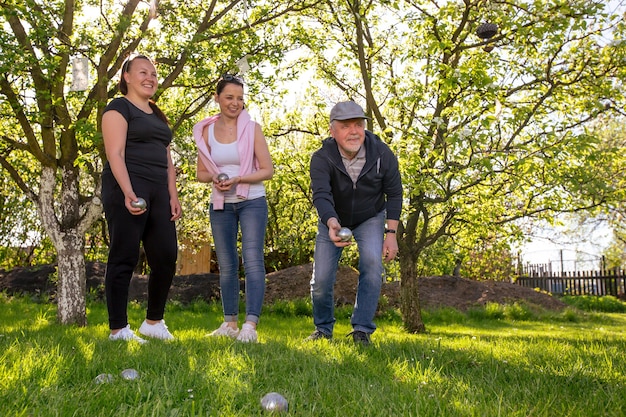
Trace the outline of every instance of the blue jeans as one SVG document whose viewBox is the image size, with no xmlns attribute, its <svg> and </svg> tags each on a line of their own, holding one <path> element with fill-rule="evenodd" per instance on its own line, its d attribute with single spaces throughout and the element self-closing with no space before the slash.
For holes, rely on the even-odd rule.
<svg viewBox="0 0 626 417">
<path fill-rule="evenodd" d="M 242 247 L 242 256 L 245 275 L 246 315 L 246 320 L 258 323 L 263 303 L 265 288 L 265 274 L 264 251 L 265 237 L 268 215 L 268 208 L 265 196 L 251 200 L 247 200 L 237 203 L 224 203 L 224 210 L 214 210 L 211 203 L 210 208 L 210 220 L 217 258 L 219 264 L 221 297 L 225 321 L 237 321 L 239 310 L 239 258 L 237 246 L 238 231 L 241 227 Z"/>
<path fill-rule="evenodd" d="M 353 330 L 374 333 L 376 326 L 373 321 L 377 309 L 382 283 L 383 266 L 382 261 L 382 249 L 384 237 L 385 212 L 381 211 L 378 215 L 367 220 L 353 230 L 353 239 L 358 246 L 359 258 L 359 277 L 354 308 L 351 320 Z M 329 239 L 327 226 L 318 221 L 318 229 L 315 246 L 313 270 L 313 275 L 311 281 L 311 292 L 314 322 L 316 329 L 327 335 L 332 336 L 335 321 L 334 312 L 334 287 L 338 265 L 343 249 L 338 247 Z"/>
</svg>

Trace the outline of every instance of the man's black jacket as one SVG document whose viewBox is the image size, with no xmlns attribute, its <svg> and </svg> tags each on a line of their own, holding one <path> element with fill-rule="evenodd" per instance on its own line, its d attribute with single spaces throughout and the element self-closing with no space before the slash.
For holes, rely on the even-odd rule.
<svg viewBox="0 0 626 417">
<path fill-rule="evenodd" d="M 378 214 L 381 210 L 386 209 L 386 219 L 399 220 L 402 206 L 402 186 L 397 159 L 390 149 L 380 138 L 369 131 L 365 131 L 366 162 L 355 184 L 345 169 L 335 138 L 330 137 L 324 140 L 321 147 L 313 154 L 310 164 L 310 173 L 313 196 L 313 202 L 317 210 L 321 222 L 326 225 L 329 218 L 336 217 L 343 227 L 354 228 L 364 221 Z"/>
</svg>

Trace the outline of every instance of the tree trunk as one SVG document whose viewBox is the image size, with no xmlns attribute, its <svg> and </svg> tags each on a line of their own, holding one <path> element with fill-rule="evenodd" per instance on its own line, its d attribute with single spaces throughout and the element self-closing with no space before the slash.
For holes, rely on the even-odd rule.
<svg viewBox="0 0 626 417">
<path fill-rule="evenodd" d="M 411 333 L 424 333 L 426 329 L 422 319 L 418 287 L 418 278 L 416 272 L 416 262 L 411 259 L 400 258 L 401 282 L 401 311 L 403 318 L 405 329 Z"/>
<path fill-rule="evenodd" d="M 57 319 L 62 324 L 76 324 L 82 326 L 87 325 L 86 314 L 86 281 L 85 262 L 83 250 L 84 248 L 84 237 L 72 234 L 68 234 L 63 237 L 62 247 L 57 247 L 58 260 L 57 305 Z"/>
<path fill-rule="evenodd" d="M 52 167 L 43 167 L 41 177 L 40 188 L 37 200 L 43 226 L 54 244 L 57 254 L 57 272 L 58 276 L 56 297 L 57 307 L 57 319 L 62 324 L 74 324 L 82 326 L 87 325 L 86 314 L 86 277 L 84 253 L 86 231 L 101 214 L 102 210 L 100 199 L 96 196 L 100 195 L 101 185 L 97 184 L 93 198 L 82 202 L 78 190 L 78 171 L 73 167 L 66 169 L 61 169 L 63 181 L 60 193 L 55 193 L 56 187 L 56 170 Z M 60 207 L 57 212 L 54 207 Z"/>
</svg>

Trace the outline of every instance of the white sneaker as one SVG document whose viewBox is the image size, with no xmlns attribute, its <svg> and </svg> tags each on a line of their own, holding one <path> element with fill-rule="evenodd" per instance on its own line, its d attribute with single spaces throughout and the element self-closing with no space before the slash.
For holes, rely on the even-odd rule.
<svg viewBox="0 0 626 417">
<path fill-rule="evenodd" d="M 149 324 L 145 319 L 138 331 L 145 336 L 163 340 L 173 340 L 174 336 L 170 332 L 165 324 L 164 319 L 154 324 Z"/>
<path fill-rule="evenodd" d="M 242 328 L 237 338 L 238 341 L 246 343 L 257 343 L 257 332 L 254 326 L 250 324 L 246 323 L 242 325 Z"/>
<path fill-rule="evenodd" d="M 135 341 L 142 344 L 147 342 L 146 340 L 139 337 L 130 329 L 130 325 L 128 325 L 121 329 L 118 333 L 109 335 L 109 340 L 118 340 L 131 341 Z"/>
<path fill-rule="evenodd" d="M 239 333 L 239 328 L 233 329 L 232 327 L 228 326 L 228 323 L 224 322 L 220 327 L 209 334 L 209 336 L 224 336 L 236 339 Z"/>
</svg>

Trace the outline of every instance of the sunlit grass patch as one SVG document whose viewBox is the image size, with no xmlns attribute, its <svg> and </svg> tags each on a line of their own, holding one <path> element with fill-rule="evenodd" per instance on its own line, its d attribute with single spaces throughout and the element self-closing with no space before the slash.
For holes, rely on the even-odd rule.
<svg viewBox="0 0 626 417">
<path fill-rule="evenodd" d="M 581 310 L 588 311 L 609 312 L 626 313 L 626 303 L 613 296 L 608 295 L 604 296 L 595 296 L 584 295 L 580 296 L 563 296 L 562 300 L 568 304 Z"/>
<path fill-rule="evenodd" d="M 241 344 L 230 339 L 205 336 L 223 321 L 220 303 L 167 304 L 166 322 L 177 339 L 169 342 L 153 340 L 144 345 L 109 341 L 106 308 L 102 303 L 89 302 L 87 327 L 61 326 L 56 322 L 54 305 L 36 303 L 27 298 L 4 297 L 0 303 L 0 416 L 66 416 L 70 415 L 127 416 L 261 416 L 260 398 L 268 392 L 277 391 L 287 398 L 292 416 L 526 416 L 617 416 L 626 415 L 626 333 L 626 316 L 619 314 L 571 312 L 526 314 L 525 306 L 487 306 L 483 310 L 465 313 L 450 309 L 423 312 L 427 333 L 407 334 L 401 320 L 381 314 L 371 348 L 356 347 L 349 336 L 351 307 L 340 307 L 333 340 L 304 341 L 314 328 L 310 315 L 298 312 L 306 302 L 267 307 L 259 324 L 259 344 Z M 135 330 L 144 318 L 145 306 L 132 302 L 128 309 L 131 325 Z M 139 372 L 138 380 L 125 380 L 120 373 L 129 367 Z M 99 374 L 111 374 L 112 381 L 98 385 L 95 381 Z"/>
</svg>

